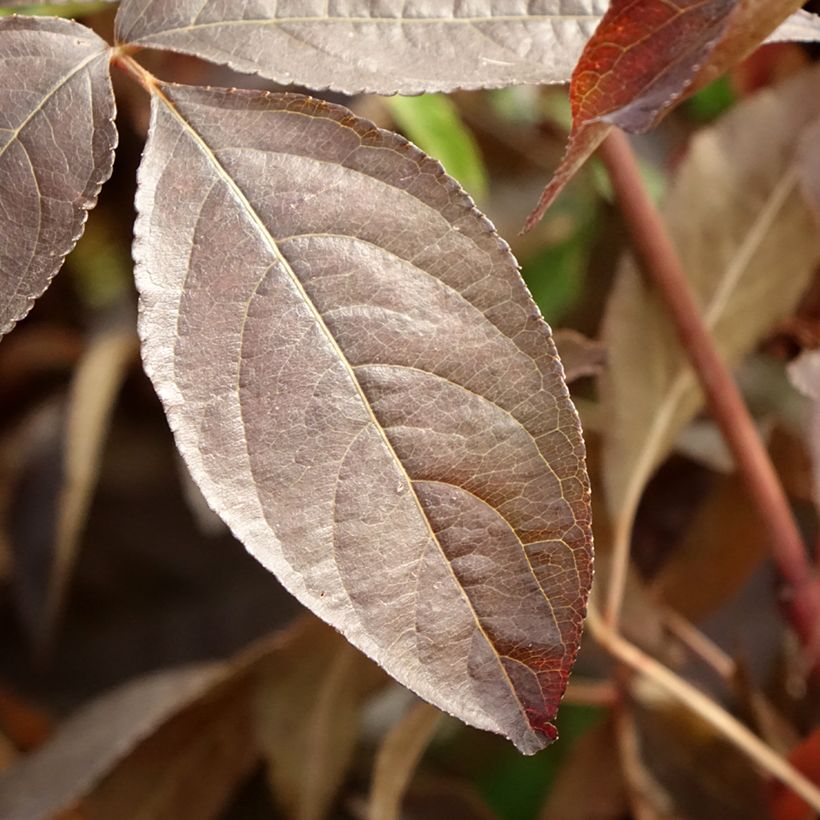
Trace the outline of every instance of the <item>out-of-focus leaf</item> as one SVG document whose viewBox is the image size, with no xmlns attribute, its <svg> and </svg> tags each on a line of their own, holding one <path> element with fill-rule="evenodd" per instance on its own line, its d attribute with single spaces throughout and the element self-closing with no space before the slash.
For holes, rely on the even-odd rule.
<svg viewBox="0 0 820 820">
<path fill-rule="evenodd" d="M 588 492 L 579 427 L 549 332 L 521 281 L 507 246 L 440 166 L 397 135 L 380 130 L 341 107 L 297 95 L 221 91 L 161 84 L 155 89 L 151 132 L 140 173 L 136 252 L 144 358 L 188 466 L 209 501 L 248 548 L 289 590 L 411 690 L 468 723 L 505 734 L 523 751 L 534 752 L 555 736 L 551 723 L 576 652 L 591 573 Z"/>
<path fill-rule="evenodd" d="M 0 686 L 0 732 L 12 742 L 15 747 L 23 752 L 27 752 L 37 748 L 45 742 L 53 731 L 53 721 L 42 709 L 32 703 L 23 700 L 20 696 L 3 686 Z"/>
<path fill-rule="evenodd" d="M 470 130 L 462 121 L 457 108 L 448 97 L 438 94 L 426 94 L 414 97 L 396 96 L 389 98 L 388 105 L 396 123 L 404 134 L 424 151 L 440 161 L 449 175 L 456 179 L 475 200 L 483 199 L 487 191 L 487 174 L 479 148 Z"/>
<path fill-rule="evenodd" d="M 74 805 L 85 796 L 142 741 L 184 706 L 203 696 L 224 674 L 225 666 L 217 664 L 206 664 L 157 674 L 132 682 L 100 698 L 63 724 L 53 739 L 37 753 L 23 759 L 0 777 L 0 816 L 7 820 L 45 820 Z"/>
<path fill-rule="evenodd" d="M 115 402 L 129 366 L 137 354 L 137 341 L 132 318 L 127 316 L 101 330 L 93 337 L 75 372 L 69 392 L 66 410 L 62 484 L 58 492 L 53 550 L 53 566 L 50 574 L 41 631 L 37 637 L 40 644 L 48 643 L 63 605 L 77 555 L 84 526 L 97 481 L 101 456 Z"/>
<path fill-rule="evenodd" d="M 30 309 L 35 299 L 42 294 L 81 234 L 88 210 L 95 205 L 99 189 L 112 170 L 116 133 L 113 122 L 115 108 L 108 67 L 108 45 L 93 32 L 73 22 L 54 18 L 11 17 L 0 20 L 0 245 L 0 337 L 11 329 Z"/>
<path fill-rule="evenodd" d="M 676 0 L 670 3 L 665 0 L 613 0 L 599 27 L 586 46 L 573 72 L 570 88 L 573 124 L 564 158 L 525 224 L 525 229 L 530 229 L 537 223 L 566 184 L 600 144 L 613 126 L 635 133 L 642 133 L 654 127 L 676 101 L 711 82 L 748 54 L 803 4 L 798 0 Z"/>
<path fill-rule="evenodd" d="M 577 740 L 560 768 L 540 814 L 540 820 L 619 820 L 628 814 L 628 804 L 622 774 L 613 722 L 609 719 L 594 727 Z"/>
<path fill-rule="evenodd" d="M 16 3 L 9 0 L 2 0 L 2 6 L 0 6 L 0 17 L 8 16 L 13 14 L 41 16 L 68 17 L 76 17 L 93 13 L 104 9 L 112 2 L 117 0 L 79 0 L 75 3 L 71 0 L 39 4 L 34 4 L 24 0 Z"/>
<path fill-rule="evenodd" d="M 772 820 L 813 820 L 816 816 L 815 812 L 795 793 L 779 782 L 770 784 L 769 804 Z M 788 759 L 796 769 L 805 775 L 815 783 L 820 785 L 820 729 L 816 729 L 792 751 Z"/>
<path fill-rule="evenodd" d="M 216 0 L 177 0 L 172 5 L 162 0 L 124 0 L 116 17 L 118 41 L 188 53 L 247 72 L 258 73 L 281 83 L 294 83 L 317 89 L 329 88 L 347 93 L 369 92 L 406 94 L 531 83 L 564 82 L 605 9 L 607 0 L 537 0 L 533 3 L 511 5 L 504 0 L 476 0 L 468 5 L 452 0 L 437 0 L 423 4 L 373 3 L 368 0 L 349 0 L 331 5 L 315 0 L 284 4 L 271 0 L 239 1 L 227 5 Z"/>
<path fill-rule="evenodd" d="M 693 95 L 686 103 L 687 112 L 692 119 L 699 123 L 709 123 L 727 111 L 736 103 L 736 94 L 728 77 L 723 76 Z"/>
<path fill-rule="evenodd" d="M 364 699 L 387 680 L 384 673 L 347 643 L 342 636 L 318 621 L 310 620 L 297 639 L 259 666 L 255 698 L 254 725 L 268 764 L 268 778 L 275 797 L 292 820 L 318 820 L 325 817 L 352 760 L 358 733 L 360 710 Z"/>
<path fill-rule="evenodd" d="M 102 449 L 108 432 L 110 417 L 122 381 L 137 349 L 132 317 L 126 316 L 115 320 L 92 336 L 88 346 L 80 359 L 67 396 L 56 403 L 52 402 L 47 416 L 40 413 L 32 417 L 34 424 L 21 429 L 19 437 L 10 441 L 11 450 L 7 452 L 9 475 L 1 482 L 6 532 L 15 566 L 14 579 L 20 617 L 37 653 L 47 649 L 69 585 L 86 518 L 96 483 Z"/>
<path fill-rule="evenodd" d="M 388 734 L 379 750 L 376 758 L 371 786 L 368 820 L 400 820 L 403 796 L 421 758 L 437 729 L 441 716 L 440 711 L 426 703 L 416 703 Z"/>
<path fill-rule="evenodd" d="M 801 181 L 804 193 L 817 218 L 818 224 L 820 224 L 820 116 L 813 125 L 806 129 L 802 137 L 799 158 Z"/>
<path fill-rule="evenodd" d="M 714 611 L 739 590 L 768 553 L 769 546 L 765 531 L 754 511 L 748 509 L 748 496 L 739 479 L 733 476 L 722 480 L 698 511 L 682 540 L 653 583 L 653 589 L 662 601 L 691 620 L 698 620 Z"/>
<path fill-rule="evenodd" d="M 796 359 L 788 365 L 788 376 L 797 390 L 812 400 L 812 406 L 810 411 L 805 434 L 808 451 L 811 459 L 813 482 L 813 498 L 816 508 L 820 511 L 820 350 L 805 351 Z"/>
<path fill-rule="evenodd" d="M 184 708 L 137 747 L 80 802 L 79 816 L 88 820 L 111 820 L 115 818 L 138 818 L 142 820 L 215 820 L 222 815 L 226 803 L 237 787 L 252 771 L 260 756 L 259 748 L 253 741 L 252 717 L 246 678 L 228 675 L 200 699 Z"/>
<path fill-rule="evenodd" d="M 567 196 L 558 206 L 545 226 L 547 237 L 543 247 L 525 258 L 522 265 L 522 275 L 542 313 L 553 326 L 560 323 L 569 312 L 576 307 L 584 293 L 585 276 L 596 229 L 597 201 L 590 189 L 574 191 L 572 196 Z"/>
<path fill-rule="evenodd" d="M 259 641 L 228 663 L 210 663 L 152 674 L 104 695 L 64 723 L 50 742 L 0 776 L 0 816 L 5 820 L 44 820 L 79 804 L 82 816 L 95 820 L 117 817 L 138 817 L 147 820 L 204 820 L 218 816 L 226 799 L 263 751 L 256 736 L 257 698 L 275 690 L 272 676 L 282 677 L 280 709 L 293 708 L 293 723 L 300 728 L 310 725 L 310 731 L 329 730 L 342 716 L 319 710 L 328 723 L 321 727 L 309 718 L 315 705 L 293 687 L 298 677 L 313 695 L 332 678 L 333 672 L 319 666 L 329 657 L 317 649 L 331 644 L 356 654 L 336 633 L 313 618 L 304 618 L 289 628 Z M 298 758 L 306 765 L 319 765 L 321 761 Z M 334 704 L 345 707 L 344 698 L 333 700 Z M 296 745 L 296 732 L 287 740 Z"/>
<path fill-rule="evenodd" d="M 602 343 L 588 338 L 576 331 L 569 329 L 558 329 L 553 336 L 560 355 L 565 372 L 566 381 L 570 383 L 581 377 L 599 375 L 605 366 L 606 358 L 606 348 Z"/>
<path fill-rule="evenodd" d="M 820 72 L 815 68 L 774 89 L 749 98 L 724 117 L 715 128 L 704 130 L 695 138 L 666 201 L 664 215 L 707 323 L 723 356 L 734 365 L 779 319 L 790 313 L 809 281 L 820 256 L 820 240 L 799 191 L 794 158 L 799 132 L 820 110 Z M 608 349 L 608 366 L 602 384 L 606 418 L 605 473 L 608 506 L 614 518 L 628 531 L 645 485 L 679 433 L 702 404 L 702 396 L 660 299 L 641 277 L 633 261 L 623 266 L 606 310 L 603 339 Z"/>
</svg>

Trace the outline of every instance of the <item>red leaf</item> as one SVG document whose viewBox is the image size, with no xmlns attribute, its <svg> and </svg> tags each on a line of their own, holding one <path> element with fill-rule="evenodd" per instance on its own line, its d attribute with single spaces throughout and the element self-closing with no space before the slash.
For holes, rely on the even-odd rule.
<svg viewBox="0 0 820 820">
<path fill-rule="evenodd" d="M 778 782 L 771 785 L 769 803 L 772 820 L 810 820 L 815 816 L 813 811 L 804 800 L 784 785 Z M 820 785 L 820 729 L 816 729 L 813 733 L 794 749 L 789 756 L 789 760 L 795 768 L 815 783 Z"/>
<path fill-rule="evenodd" d="M 601 143 L 611 127 L 616 125 L 632 132 L 643 132 L 653 127 L 669 107 L 686 89 L 724 32 L 736 0 L 613 0 L 611 6 L 584 50 L 571 78 L 570 91 L 573 125 L 565 155 L 558 169 L 525 224 L 525 230 L 531 229 L 542 217 L 551 203 L 580 167 Z"/>
</svg>

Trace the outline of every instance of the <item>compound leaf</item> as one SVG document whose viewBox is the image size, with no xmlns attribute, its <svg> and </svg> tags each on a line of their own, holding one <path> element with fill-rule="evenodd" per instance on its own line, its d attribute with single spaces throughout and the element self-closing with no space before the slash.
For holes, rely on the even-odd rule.
<svg viewBox="0 0 820 820">
<path fill-rule="evenodd" d="M 94 206 L 101 186 L 111 173 L 117 136 L 113 122 L 115 107 L 108 66 L 108 45 L 90 30 L 72 22 L 55 18 L 8 17 L 0 20 L 0 337 L 29 312 L 34 300 L 43 293 L 82 233 L 88 210 Z"/>
<path fill-rule="evenodd" d="M 526 290 L 507 246 L 442 167 L 399 136 L 354 116 L 347 109 L 295 94 L 223 91 L 161 84 L 154 86 L 151 130 L 140 175 L 136 251 L 144 359 L 191 472 L 209 501 L 253 554 L 299 598 L 410 689 L 469 723 L 505 734 L 523 751 L 533 753 L 555 736 L 552 720 L 576 652 L 591 574 L 588 486 L 581 435 L 548 328 Z"/>
</svg>

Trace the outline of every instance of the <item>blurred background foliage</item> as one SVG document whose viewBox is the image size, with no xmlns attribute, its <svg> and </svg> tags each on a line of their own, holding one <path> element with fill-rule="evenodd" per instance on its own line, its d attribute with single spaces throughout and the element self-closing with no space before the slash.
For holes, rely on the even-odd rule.
<svg viewBox="0 0 820 820">
<path fill-rule="evenodd" d="M 86 762 L 86 782 L 50 795 L 65 817 L 365 818 L 376 790 L 405 792 L 402 817 L 518 820 L 645 817 L 750 818 L 771 816 L 769 785 L 707 728 L 646 687 L 627 686 L 628 698 L 617 696 L 611 667 L 594 646 L 585 645 L 558 720 L 560 741 L 538 756 L 523 758 L 505 741 L 442 718 L 429 726 L 410 721 L 414 699 L 311 619 L 209 512 L 177 456 L 160 406 L 139 364 L 130 251 L 136 171 L 148 121 L 144 92 L 116 76 L 120 144 L 114 174 L 66 267 L 26 320 L 0 346 L 0 770 L 58 738 L 65 717 L 116 686 L 135 686 L 132 725 L 109 739 L 109 750 Z M 771 566 L 710 421 L 701 416 L 688 430 L 646 490 L 635 530 L 635 571 L 626 614 L 629 632 L 746 719 L 784 754 L 818 722 L 820 699 L 795 670 L 795 646 L 780 616 Z M 605 175 L 594 160 L 573 182 L 539 227 L 522 237 L 518 229 L 561 156 L 569 124 L 566 91 L 559 88 L 514 88 L 408 98 L 331 98 L 404 135 L 444 163 L 509 241 L 540 309 L 553 328 L 597 337 L 625 238 Z M 818 535 L 812 467 L 803 428 L 809 404 L 788 384 L 785 365 L 805 347 L 820 347 L 820 289 L 815 281 L 791 319 L 764 334 L 739 373 L 809 539 Z M 660 201 L 693 135 L 758 89 L 798 72 L 818 57 L 815 48 L 775 44 L 692 98 L 650 135 L 636 140 L 648 186 Z M 140 57 L 159 77 L 203 85 L 274 87 L 180 55 L 146 53 Z M 600 418 L 595 381 L 587 375 L 571 384 L 585 423 L 594 484 L 600 481 Z M 723 678 L 687 645 L 685 624 L 678 631 L 658 614 L 671 606 L 701 626 L 733 671 Z M 110 39 L 113 9 L 105 3 L 70 3 L 14 11 L 76 16 Z M 395 765 L 392 785 L 371 777 L 392 729 L 399 746 L 419 744 L 419 767 Z M 605 511 L 595 510 L 600 575 L 605 575 L 608 537 Z M 188 677 L 164 689 L 147 674 L 186 665 Z M 69 746 L 82 758 L 81 727 L 68 726 Z M 154 707 L 139 706 L 139 687 L 153 687 Z M 95 732 L 105 723 L 105 711 L 87 718 Z"/>
</svg>

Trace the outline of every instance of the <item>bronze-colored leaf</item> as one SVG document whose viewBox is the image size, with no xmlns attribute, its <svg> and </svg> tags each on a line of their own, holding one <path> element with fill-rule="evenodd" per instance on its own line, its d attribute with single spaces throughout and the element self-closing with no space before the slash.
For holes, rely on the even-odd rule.
<svg viewBox="0 0 820 820">
<path fill-rule="evenodd" d="M 565 387 L 552 338 L 525 288 L 506 245 L 439 164 L 402 139 L 338 107 L 299 95 L 224 91 L 161 85 L 155 88 L 150 136 L 140 173 L 136 251 L 144 359 L 192 474 L 209 501 L 254 555 L 298 598 L 413 691 L 468 723 L 505 734 L 526 752 L 534 752 L 554 737 L 552 720 L 576 653 L 591 573 L 588 487 L 578 420 Z"/>
<path fill-rule="evenodd" d="M 108 45 L 90 30 L 70 21 L 53 18 L 12 17 L 0 19 L 0 337 L 28 313 L 35 299 L 41 295 L 82 233 L 88 210 L 94 206 L 101 186 L 111 173 L 117 134 L 113 122 L 115 108 L 108 67 Z"/>
<path fill-rule="evenodd" d="M 35 754 L 23 759 L 0 778 L 0 816 L 7 820 L 46 820 L 69 808 L 91 791 L 98 782 L 142 741 L 184 706 L 195 701 L 213 688 L 224 675 L 225 667 L 216 663 L 159 673 L 134 681 L 100 698 L 63 724 L 53 739 Z"/>
<path fill-rule="evenodd" d="M 282 649 L 256 665 L 253 712 L 255 733 L 267 763 L 268 782 L 277 802 L 291 820 L 321 820 L 326 817 L 354 759 L 359 732 L 362 707 L 367 698 L 389 681 L 384 672 L 345 641 L 341 635 L 317 619 L 310 616 Z"/>
<path fill-rule="evenodd" d="M 613 126 L 633 133 L 643 133 L 654 127 L 676 103 L 722 74 L 756 48 L 803 4 L 798 0 L 624 0 L 613 0 L 600 26 L 587 44 L 573 72 L 570 88 L 572 111 L 572 128 L 564 157 L 536 207 L 525 222 L 525 230 L 531 229 L 540 219 L 571 178 L 602 142 Z"/>
<path fill-rule="evenodd" d="M 422 4 L 345 0 L 329 3 L 312 0 L 286 4 L 270 0 L 237 0 L 229 4 L 215 0 L 124 0 L 117 16 L 118 41 L 188 53 L 246 72 L 260 74 L 281 83 L 294 83 L 316 89 L 329 88 L 347 93 L 367 92 L 412 94 L 427 91 L 449 91 L 459 88 L 499 87 L 520 83 L 553 83 L 566 81 L 585 43 L 606 9 L 607 0 L 548 0 L 512 4 L 507 0 L 475 0 L 468 4 L 447 0 L 436 0 Z"/>
<path fill-rule="evenodd" d="M 508 0 L 473 0 L 469 3 L 441 0 L 413 4 L 366 0 L 295 0 L 286 4 L 271 0 L 235 0 L 229 4 L 216 0 L 123 0 L 117 18 L 117 37 L 120 42 L 190 54 L 249 73 L 257 73 L 280 83 L 302 85 L 316 89 L 330 88 L 349 94 L 363 92 L 413 94 L 423 92 L 567 82 L 584 46 L 607 10 L 610 0 L 532 0 L 526 3 L 513 3 Z M 804 21 L 795 30 L 805 38 Z"/>
<path fill-rule="evenodd" d="M 441 712 L 428 704 L 416 702 L 390 731 L 380 747 L 375 761 L 367 816 L 369 820 L 400 820 L 402 799 L 423 754 L 433 737 L 442 717 Z"/>
</svg>

